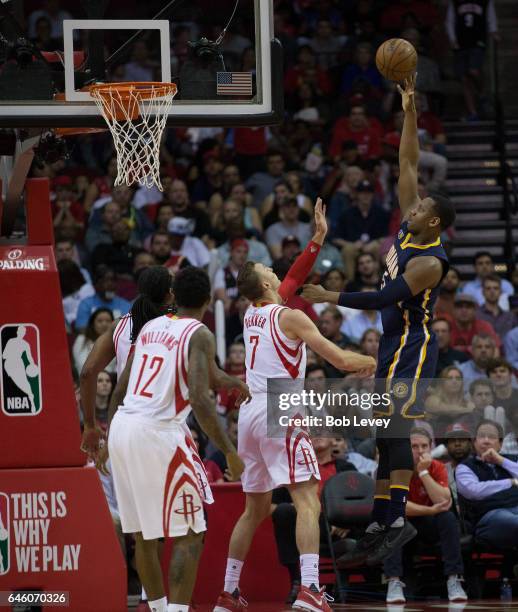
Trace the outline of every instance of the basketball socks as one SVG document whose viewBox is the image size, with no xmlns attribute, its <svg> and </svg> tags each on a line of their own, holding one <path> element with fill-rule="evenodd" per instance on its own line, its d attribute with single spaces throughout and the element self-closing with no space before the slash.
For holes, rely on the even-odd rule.
<svg viewBox="0 0 518 612">
<path fill-rule="evenodd" d="M 151 612 L 168 612 L 168 604 L 167 599 L 165 596 L 161 598 L 156 600 L 149 600 L 148 603 Z"/>
<path fill-rule="evenodd" d="M 387 524 L 392 527 L 401 527 L 404 525 L 406 504 L 408 495 L 409 487 L 402 485 L 390 485 L 390 506 L 388 514 Z"/>
<path fill-rule="evenodd" d="M 167 612 L 189 612 L 189 605 L 181 604 L 169 603 L 167 608 Z"/>
<path fill-rule="evenodd" d="M 372 514 L 372 522 L 367 529 L 368 532 L 372 532 L 377 530 L 377 528 L 387 524 L 387 520 L 389 512 L 391 498 L 387 495 L 375 495 L 374 500 Z"/>
<path fill-rule="evenodd" d="M 227 563 L 225 577 L 224 591 L 233 594 L 235 590 L 239 588 L 239 581 L 242 568 L 244 562 L 236 559 L 228 558 Z"/>
<path fill-rule="evenodd" d="M 301 584 L 304 586 L 309 588 L 312 584 L 319 590 L 319 554 L 304 554 L 300 556 Z"/>
</svg>

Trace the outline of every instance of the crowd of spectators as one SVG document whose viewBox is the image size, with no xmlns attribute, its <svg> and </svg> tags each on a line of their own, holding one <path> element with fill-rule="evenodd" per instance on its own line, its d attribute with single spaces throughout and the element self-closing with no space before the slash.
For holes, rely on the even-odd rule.
<svg viewBox="0 0 518 612">
<path fill-rule="evenodd" d="M 243 317 L 249 302 L 237 292 L 237 274 L 248 258 L 272 267 L 281 279 L 312 234 L 313 204 L 318 195 L 325 200 L 330 231 L 309 279 L 335 291 L 369 291 L 379 286 L 385 256 L 401 224 L 397 198 L 398 150 L 402 126 L 401 102 L 393 84 L 382 79 L 373 62 L 376 47 L 388 37 L 401 36 L 412 42 L 419 51 L 417 107 L 421 150 L 419 192 L 422 198 L 431 190 L 444 190 L 447 173 L 446 134 L 440 116 L 444 101 L 441 82 L 451 69 L 444 52 L 446 3 L 420 0 L 336 2 L 331 0 L 275 2 L 275 33 L 284 46 L 284 91 L 287 111 L 282 125 L 269 128 L 179 128 L 167 130 L 161 147 L 161 174 L 164 190 L 114 186 L 117 169 L 110 135 L 101 134 L 78 138 L 68 160 L 34 166 L 32 175 L 50 178 L 56 255 L 75 380 L 95 340 L 120 316 L 129 312 L 141 271 L 154 264 L 166 266 L 172 273 L 189 264 L 208 269 L 215 299 L 224 302 L 228 372 L 244 377 Z M 409 516 L 418 528 L 419 540 L 440 542 L 446 576 L 463 574 L 458 513 L 465 513 L 473 533 L 490 547 L 518 546 L 518 466 L 499 453 L 518 456 L 518 269 L 506 280 L 497 274 L 490 252 L 478 252 L 474 258 L 474 278 L 465 283 L 453 266 L 443 280 L 432 327 L 439 341 L 439 363 L 424 406 L 426 417 L 411 434 L 416 470 L 410 495 Z M 376 356 L 382 327 L 379 311 L 358 311 L 326 304 L 311 306 L 296 295 L 288 305 L 302 309 L 318 324 L 324 336 L 342 347 Z M 328 476 L 345 469 L 355 469 L 372 477 L 376 469 L 375 449 L 367 440 L 338 438 L 334 441 L 314 439 L 319 463 Z M 293 507 L 282 495 L 275 502 L 273 517 L 280 557 L 296 588 L 298 555 L 289 536 L 294 526 Z M 52 49 L 62 34 L 61 23 L 68 15 L 55 0 L 47 0 L 47 8 L 29 15 L 29 34 L 41 50 Z M 144 40 L 136 43 L 130 60 L 116 69 L 122 80 L 149 80 L 157 67 Z M 226 481 L 226 463 L 193 421 L 191 428 L 213 483 Z M 243 69 L 254 64 L 254 50 L 244 32 L 227 33 L 226 50 Z M 307 378 L 314 386 L 329 378 L 344 378 L 344 374 L 308 350 Z M 99 375 L 97 395 L 98 421 L 105 428 L 108 399 L 115 380 L 113 362 Z M 234 396 L 221 394 L 216 403 L 232 440 L 237 440 L 238 416 Z M 185 62 L 189 24 L 173 29 L 171 53 L 176 70 Z M 403 558 L 399 552 L 384 565 L 393 595 L 402 588 Z M 454 46 L 455 18 L 448 9 L 446 24 Z M 478 112 L 471 92 L 466 103 L 471 116 Z M 204 322 L 214 330 L 214 312 L 211 307 Z M 490 33 L 497 33 L 493 8 Z M 455 234 L 442 236 L 447 248 Z M 111 496 L 110 507 L 116 517 L 116 500 Z M 338 529 L 333 533 L 338 539 L 348 534 Z M 456 62 L 469 62 L 469 52 Z"/>
</svg>

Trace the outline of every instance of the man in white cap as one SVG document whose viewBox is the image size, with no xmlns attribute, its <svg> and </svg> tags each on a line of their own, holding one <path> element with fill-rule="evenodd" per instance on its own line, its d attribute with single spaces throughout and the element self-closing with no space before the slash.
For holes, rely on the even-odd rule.
<svg viewBox="0 0 518 612">
<path fill-rule="evenodd" d="M 196 267 L 204 268 L 208 266 L 210 259 L 210 255 L 208 249 L 200 239 L 192 236 L 194 228 L 193 220 L 182 217 L 173 217 L 168 224 L 168 231 L 171 237 L 171 259 L 165 265 L 168 267 L 175 264 L 171 260 L 176 260 L 183 256 L 188 259 L 191 264 Z"/>
</svg>

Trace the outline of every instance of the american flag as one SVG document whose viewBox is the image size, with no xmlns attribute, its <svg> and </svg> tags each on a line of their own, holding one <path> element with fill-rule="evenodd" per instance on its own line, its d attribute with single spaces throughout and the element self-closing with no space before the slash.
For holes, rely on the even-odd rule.
<svg viewBox="0 0 518 612">
<path fill-rule="evenodd" d="M 252 76 L 251 72 L 217 72 L 217 95 L 238 96 L 252 96 Z"/>
</svg>

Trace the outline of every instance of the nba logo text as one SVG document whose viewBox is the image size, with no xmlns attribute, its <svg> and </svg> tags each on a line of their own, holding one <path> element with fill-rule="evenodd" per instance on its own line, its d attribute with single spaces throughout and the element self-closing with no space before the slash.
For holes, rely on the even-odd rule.
<svg viewBox="0 0 518 612">
<path fill-rule="evenodd" d="M 40 343 L 39 330 L 33 323 L 13 323 L 3 325 L 0 329 L 0 402 L 2 410 L 7 416 L 34 416 L 42 411 Z"/>
</svg>

